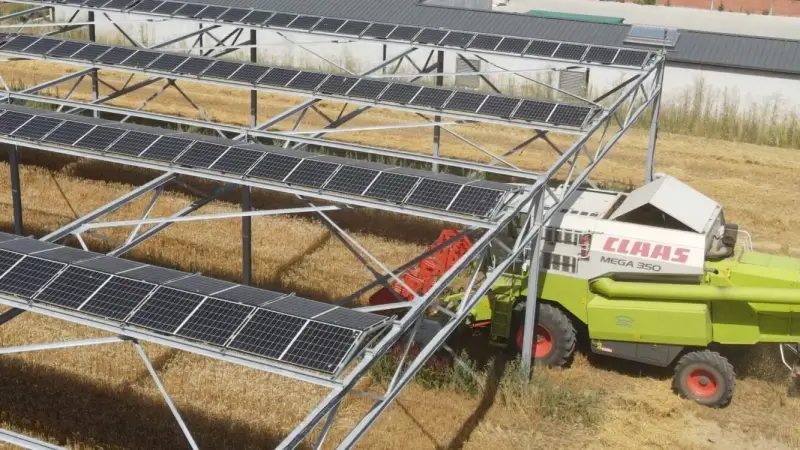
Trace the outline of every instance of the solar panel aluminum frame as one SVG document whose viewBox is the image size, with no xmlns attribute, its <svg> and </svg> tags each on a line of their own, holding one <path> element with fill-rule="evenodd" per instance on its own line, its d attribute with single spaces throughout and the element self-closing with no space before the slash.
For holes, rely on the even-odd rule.
<svg viewBox="0 0 800 450">
<path fill-rule="evenodd" d="M 477 53 L 485 53 L 501 55 L 509 55 L 532 59 L 537 59 L 561 62 L 577 63 L 587 66 L 613 67 L 625 70 L 643 70 L 654 55 L 653 51 L 641 49 L 635 49 L 646 53 L 643 64 L 639 66 L 593 63 L 586 61 L 528 55 L 524 54 L 524 49 L 522 53 L 497 52 L 493 50 L 471 49 L 465 49 L 471 43 L 467 42 L 462 51 Z M 180 18 L 188 21 L 215 23 L 222 25 L 231 23 L 248 28 L 259 28 L 284 30 L 337 37 L 354 37 L 350 35 L 314 30 L 291 29 L 286 27 L 269 26 L 264 23 L 257 25 L 247 24 L 240 22 L 226 22 L 213 19 L 187 18 Z M 596 45 L 536 38 L 526 38 L 522 36 L 508 35 L 495 35 L 502 37 L 528 39 L 558 43 L 576 44 L 587 46 L 587 51 Z M 423 47 L 435 49 L 452 49 L 449 47 L 401 40 L 396 41 L 408 43 L 416 47 Z M 388 39 L 366 37 L 363 32 L 355 38 L 379 42 L 384 42 Z M 452 29 L 443 31 L 472 34 L 476 36 L 484 33 Z M 97 7 L 89 7 L 82 5 L 69 5 L 71 7 L 94 10 L 102 10 L 107 8 Z M 367 21 L 371 24 L 399 26 L 397 24 Z M 333 19 L 339 18 L 320 16 L 320 21 L 328 18 Z M 141 15 L 162 15 L 147 12 Z M 301 14 L 286 13 L 291 15 L 301 16 Z M 41 0 L 36 3 L 50 3 Z M 210 6 L 224 6 L 221 4 L 214 4 Z M 108 10 L 118 12 L 112 8 Z M 425 26 L 418 26 L 424 30 Z"/>
</svg>

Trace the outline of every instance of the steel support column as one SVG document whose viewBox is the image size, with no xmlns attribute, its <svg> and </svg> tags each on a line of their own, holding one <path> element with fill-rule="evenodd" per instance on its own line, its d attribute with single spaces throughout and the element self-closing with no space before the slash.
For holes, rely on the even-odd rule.
<svg viewBox="0 0 800 450">
<path fill-rule="evenodd" d="M 659 126 L 660 108 L 662 93 L 660 88 L 656 93 L 652 105 L 651 122 L 649 135 L 648 150 L 646 158 L 645 171 L 645 177 L 644 182 L 647 183 L 653 181 L 654 173 L 655 153 Z M 657 68 L 656 76 L 658 85 L 662 87 L 665 69 L 664 59 Z"/>
<path fill-rule="evenodd" d="M 242 216 L 242 284 L 248 285 L 252 285 L 252 220 L 250 216 Z M 258 115 L 258 92 L 255 90 L 250 90 L 250 127 L 253 128 L 257 125 Z M 252 63 L 257 63 L 258 59 L 257 50 L 257 30 L 250 30 L 250 61 Z M 246 212 L 252 209 L 251 187 L 247 186 L 242 186 L 242 211 Z"/>
<path fill-rule="evenodd" d="M 529 380 L 531 375 L 531 368 L 534 340 L 534 326 L 537 316 L 538 285 L 541 262 L 541 245 L 542 237 L 540 233 L 532 242 L 530 248 L 530 255 L 528 271 L 528 282 L 525 314 L 521 369 L 525 378 Z M 535 229 L 540 229 L 543 225 L 544 203 L 546 196 L 546 190 L 543 189 L 539 195 L 533 201 L 534 203 L 531 208 L 533 213 L 529 220 L 530 226 Z"/>
<path fill-rule="evenodd" d="M 99 73 L 96 69 L 91 72 L 92 98 L 92 100 L 96 102 L 99 97 L 99 84 L 98 79 Z M 95 15 L 93 11 L 88 11 L 88 21 L 93 23 L 88 25 L 89 39 L 90 42 L 96 42 L 96 26 L 93 22 L 95 21 Z M 99 114 L 96 110 L 93 112 L 93 116 L 98 118 Z"/>
<path fill-rule="evenodd" d="M 444 70 L 444 51 L 438 51 L 437 54 L 436 71 L 438 75 L 435 78 L 435 82 L 436 86 L 443 86 L 443 79 L 442 74 Z M 439 157 L 441 131 L 441 127 L 437 125 L 433 127 L 433 157 Z M 432 172 L 439 172 L 439 165 L 436 163 L 432 163 Z M 435 123 L 441 123 L 441 115 L 435 115 L 434 120 Z"/>
<path fill-rule="evenodd" d="M 8 150 L 10 170 L 12 197 L 13 211 L 14 233 L 19 235 L 23 235 L 22 201 L 21 198 L 21 191 L 19 169 L 19 155 L 18 148 L 16 145 L 10 146 Z"/>
</svg>

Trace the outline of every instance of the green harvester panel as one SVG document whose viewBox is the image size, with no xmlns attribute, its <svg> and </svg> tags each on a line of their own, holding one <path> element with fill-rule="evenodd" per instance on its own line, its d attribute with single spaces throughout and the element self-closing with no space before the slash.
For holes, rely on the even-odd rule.
<svg viewBox="0 0 800 450">
<path fill-rule="evenodd" d="M 712 340 L 712 328 L 707 304 L 702 303 L 622 300 L 612 300 L 597 295 L 588 304 L 588 321 L 590 337 L 594 339 L 650 343 L 705 346 Z"/>
</svg>

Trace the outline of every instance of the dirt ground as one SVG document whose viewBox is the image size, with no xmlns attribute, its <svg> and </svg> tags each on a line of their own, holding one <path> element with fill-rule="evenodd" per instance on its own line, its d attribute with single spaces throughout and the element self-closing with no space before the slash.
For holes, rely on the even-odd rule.
<svg viewBox="0 0 800 450">
<path fill-rule="evenodd" d="M 800 432 L 795 424 L 800 402 L 790 394 L 788 382 L 773 349 L 757 348 L 730 356 L 740 377 L 732 406 L 714 411 L 680 399 L 670 391 L 670 372 L 580 354 L 570 369 L 538 371 L 531 386 L 516 382 L 512 365 L 502 353 L 480 353 L 488 373 L 485 388 L 469 390 L 456 383 L 429 389 L 427 374 L 411 384 L 365 437 L 358 448 L 450 448 L 725 449 L 800 448 Z M 0 358 L 0 426 L 77 448 L 186 448 L 178 428 L 133 349 L 127 343 L 87 348 L 28 353 Z M 276 376 L 149 344 L 145 348 L 201 448 L 269 448 L 287 434 L 325 392 Z M 800 237 L 790 225 L 800 220 L 796 199 L 800 152 L 662 133 L 658 149 L 657 170 L 672 174 L 722 202 L 729 218 L 752 232 L 756 248 L 786 254 L 798 254 Z M 327 301 L 343 298 L 370 280 L 370 275 L 322 224 L 311 217 L 261 217 L 253 220 L 254 275 L 258 285 Z M 107 202 L 155 175 L 147 172 L 42 153 L 23 152 L 22 185 L 26 232 L 39 236 Z M 236 280 L 240 274 L 239 223 L 236 219 L 174 225 L 127 256 L 166 266 Z M 442 225 L 378 212 L 342 212 L 334 218 L 387 265 L 399 265 L 422 251 L 437 235 Z M 27 313 L 0 328 L 0 345 L 7 346 L 98 336 L 99 332 Z M 647 135 L 636 130 L 623 140 L 596 172 L 595 181 L 640 183 Z M 246 123 L 247 93 L 231 89 L 210 89 L 189 83 L 181 85 L 198 105 L 223 123 Z M 413 130 L 388 133 L 341 133 L 338 139 L 417 151 L 430 149 L 430 136 Z M 512 147 L 526 137 L 516 129 L 470 126 L 458 127 L 462 134 L 496 152 Z M 55 74 L 55 65 L 16 62 L 0 64 L 0 76 L 32 83 Z M 330 439 L 335 443 L 368 407 L 365 399 L 352 398 L 343 405 Z M 176 91 L 170 90 L 147 107 L 151 111 L 197 117 Z M 544 169 L 555 157 L 543 146 L 535 146 L 511 160 L 529 169 Z M 153 216 L 166 216 L 192 201 L 186 192 L 171 191 L 157 203 Z M 454 138 L 444 137 L 442 150 L 447 155 L 486 160 Z M 292 102 L 285 97 L 262 96 L 260 117 L 268 117 Z M 375 112 L 358 119 L 353 125 L 377 124 L 408 118 L 399 113 Z M 262 209 L 292 203 L 286 197 L 258 192 L 254 201 Z M 10 194 L 0 199 L 0 229 L 11 229 Z M 146 205 L 146 197 L 107 219 L 135 218 Z M 202 209 L 204 213 L 235 210 L 235 195 Z M 154 90 L 120 98 L 114 104 L 137 107 Z M 0 191 L 10 193 L 8 164 L 0 162 Z M 311 115 L 303 127 L 319 127 L 323 122 Z M 126 230 L 108 230 L 111 239 L 124 239 Z M 106 79 L 119 86 L 125 79 L 112 74 Z M 338 113 L 337 105 L 325 104 L 322 111 Z M 471 337 L 477 349 L 485 337 Z M 76 93 L 86 99 L 84 87 Z M 291 128 L 291 120 L 278 125 Z"/>
</svg>

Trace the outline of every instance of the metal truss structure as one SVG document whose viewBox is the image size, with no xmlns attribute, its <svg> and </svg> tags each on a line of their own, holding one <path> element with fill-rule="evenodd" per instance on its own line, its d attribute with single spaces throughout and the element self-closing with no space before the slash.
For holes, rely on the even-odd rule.
<svg viewBox="0 0 800 450">
<path fill-rule="evenodd" d="M 297 89 L 273 85 L 202 76 L 115 62 L 106 64 L 54 53 L 54 49 L 85 44 L 53 37 L 64 32 L 88 26 L 90 42 L 96 40 L 95 26 L 102 20 L 110 21 L 131 45 L 125 59 L 137 52 L 151 53 L 148 64 L 165 56 L 158 50 L 194 38 L 189 54 L 198 52 L 198 59 L 215 59 L 248 48 L 251 63 L 257 64 L 257 29 L 275 31 L 291 45 L 323 58 L 285 34 L 309 30 L 222 20 L 224 8 L 202 15 L 202 8 L 187 17 L 172 17 L 204 24 L 197 31 L 146 47 L 130 36 L 102 10 L 113 4 L 146 15 L 153 9 L 134 7 L 147 1 L 65 1 L 66 5 L 86 9 L 85 22 L 77 11 L 66 23 L 52 23 L 53 16 L 41 15 L 60 5 L 30 0 L 17 2 L 36 6 L 0 18 L 3 33 L 0 54 L 11 58 L 42 59 L 80 68 L 38 85 L 14 89 L 3 79 L 2 102 L 22 106 L 29 102 L 51 105 L 59 111 L 39 109 L 39 115 L 63 121 L 67 115 L 96 127 L 117 127 L 160 135 L 188 136 L 156 126 L 145 127 L 126 123 L 144 119 L 150 124 L 191 126 L 217 135 L 206 139 L 232 149 L 236 144 L 268 153 L 298 154 L 300 160 L 313 160 L 318 148 L 355 155 L 360 159 L 390 157 L 428 166 L 444 182 L 476 186 L 482 177 L 514 179 L 523 183 L 498 183 L 505 194 L 484 218 L 378 199 L 365 200 L 323 189 L 276 182 L 256 182 L 241 174 L 225 174 L 179 164 L 179 154 L 170 160 L 152 161 L 146 154 L 120 156 L 107 146 L 93 149 L 76 145 L 77 140 L 56 142 L 15 135 L 21 124 L 5 129 L 0 114 L 0 141 L 9 146 L 15 233 L 23 234 L 18 158 L 19 147 L 144 167 L 164 173 L 150 182 L 43 237 L 40 243 L 50 245 L 72 235 L 88 250 L 82 236 L 110 226 L 133 228 L 124 242 L 117 242 L 107 256 L 118 258 L 172 224 L 187 221 L 242 218 L 243 285 L 251 284 L 251 217 L 285 214 L 315 214 L 374 276 L 376 280 L 340 302 L 346 304 L 368 290 L 395 281 L 416 295 L 412 302 L 398 297 L 397 303 L 354 308 L 364 314 L 382 310 L 401 311 L 360 350 L 348 356 L 341 370 L 333 374 L 319 374 L 240 356 L 234 352 L 179 340 L 149 331 L 91 319 L 29 297 L 0 293 L 0 303 L 13 308 L 0 315 L 0 326 L 27 310 L 113 332 L 116 337 L 3 348 L 2 354 L 124 342 L 134 345 L 193 449 L 198 447 L 138 341 L 149 341 L 328 387 L 329 393 L 278 447 L 295 448 L 312 436 L 314 448 L 322 447 L 344 397 L 357 394 L 375 401 L 337 447 L 350 449 L 369 429 L 381 414 L 451 335 L 504 271 L 523 261 L 529 272 L 529 292 L 536 292 L 541 261 L 540 230 L 581 185 L 592 184 L 588 176 L 648 108 L 652 116 L 645 177 L 652 180 L 665 58 L 663 53 L 645 51 L 640 64 L 616 65 L 614 58 L 631 49 L 606 49 L 612 60 L 604 65 L 629 72 L 626 80 L 596 99 L 588 99 L 548 86 L 572 102 L 565 107 L 586 108 L 585 118 L 566 126 L 533 117 L 514 116 L 528 99 L 507 97 L 481 72 L 453 74 L 480 76 L 494 94 L 480 93 L 480 102 L 471 111 L 448 109 L 442 104 L 422 107 L 385 100 L 322 92 L 320 82 L 336 76 L 379 82 L 381 72 L 407 61 L 419 71 L 404 84 L 431 76 L 442 90 L 444 52 L 455 53 L 458 58 L 476 57 L 500 73 L 515 75 L 531 83 L 544 84 L 519 70 L 508 70 L 491 59 L 499 52 L 476 48 L 460 48 L 408 38 L 403 49 L 363 73 L 322 74 L 314 88 Z M 434 248 L 399 268 L 389 268 L 331 218 L 326 212 L 352 208 L 372 208 L 460 224 L 473 238 L 473 246 L 426 292 L 413 292 L 398 275 L 405 269 L 438 249 Z M 250 120 L 247 128 L 213 122 L 180 86 L 187 80 L 250 90 Z M 334 137 L 343 132 L 379 132 L 409 128 L 434 131 L 430 154 L 342 142 Z M 168 183 L 180 183 L 183 176 L 204 178 L 217 184 L 213 193 L 197 192 L 197 200 L 168 218 L 149 216 Z M 455 130 L 459 125 L 483 123 L 528 131 L 531 136 L 500 155 Z M 454 312 L 439 310 L 445 317 L 427 339 L 419 340 L 420 329 L 429 325 L 424 314 L 456 279 L 468 280 L 462 301 Z M 404 346 L 392 379 L 382 392 L 360 392 L 356 384 L 396 345 Z M 520 168 L 507 159 L 536 141 L 545 141 L 558 155 L 555 162 L 541 174 Z M 174 89 L 197 110 L 201 120 L 143 111 L 146 106 L 168 89 Z M 421 118 L 421 122 L 369 127 L 344 125 L 369 110 L 400 110 Z M 252 210 L 251 188 L 289 193 L 308 206 L 273 210 Z M 257 90 L 307 98 L 302 102 L 270 118 L 258 120 Z M 439 156 L 442 131 L 491 160 L 483 163 Z M 237 188 L 242 190 L 242 212 L 194 214 L 204 206 Z M 536 298 L 527 298 L 522 368 L 530 375 Z M 139 220 L 101 221 L 103 217 L 146 195 L 153 197 Z M 111 106 L 109 102 L 160 82 L 162 87 L 136 109 Z M 47 25 L 51 30 L 33 37 L 52 38 L 34 52 L 31 40 L 23 46 L 5 47 L 21 31 Z M 586 50 L 578 56 L 552 53 L 540 58 L 546 62 L 603 68 Z M 516 240 L 500 259 L 493 258 L 493 248 L 512 223 L 521 223 Z M 115 87 L 102 78 L 106 71 L 120 71 L 147 76 L 146 80 Z M 317 105 L 322 99 L 358 105 L 357 109 L 330 118 Z M 32 448 L 58 448 L 8 431 L 1 431 L 0 440 Z M 511 99 L 513 108 L 505 114 L 484 114 L 480 108 L 493 97 Z M 92 81 L 92 101 L 78 101 L 72 96 L 86 77 Z M 300 130 L 300 124 L 310 113 L 323 117 L 328 124 L 320 129 Z M 548 136 L 553 132 L 575 137 L 573 144 L 562 150 Z M 75 84 L 65 95 L 55 96 L 47 89 L 70 81 Z M 427 61 L 421 67 L 408 57 L 411 53 L 428 51 Z M 275 129 L 276 124 L 296 116 L 295 126 L 288 130 Z M 441 173 L 446 167 L 470 175 L 459 179 Z M 8 20 L 32 17 L 16 31 Z M 421 342 L 421 350 L 413 358 L 408 352 L 413 342 Z M 377 41 L 374 35 L 357 35 L 352 40 Z M 552 106 L 545 118 L 550 118 L 561 104 L 547 100 Z M 214 35 L 222 27 L 232 28 L 223 38 Z M 109 95 L 100 96 L 100 84 L 112 89 Z M 536 59 L 536 54 L 524 53 L 519 58 Z M 268 148 L 258 143 L 267 140 L 273 144 Z M 556 43 L 567 50 L 574 44 Z M 564 184 L 562 189 L 552 189 L 556 182 Z"/>
</svg>

